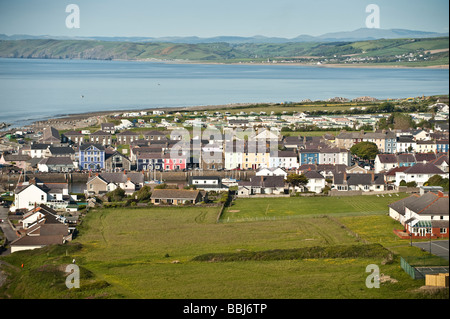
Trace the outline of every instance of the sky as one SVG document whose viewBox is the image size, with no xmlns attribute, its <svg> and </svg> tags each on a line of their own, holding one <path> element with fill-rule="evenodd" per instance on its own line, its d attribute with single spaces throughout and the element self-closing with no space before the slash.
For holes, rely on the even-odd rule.
<svg viewBox="0 0 450 319">
<path fill-rule="evenodd" d="M 366 19 L 368 15 L 365 8 L 370 4 L 376 4 L 380 10 L 380 29 L 404 29 L 445 33 L 449 31 L 449 0 L 278 0 L 274 1 L 260 0 L 120 0 L 0 0 L 0 33 L 9 35 L 18 34 L 64 36 L 114 36 L 133 37 L 197 36 L 202 37 L 225 36 L 262 36 L 292 38 L 304 34 L 316 36 L 331 32 L 350 31 L 366 27 Z M 67 28 L 66 19 L 70 14 L 65 11 L 68 4 L 76 4 L 80 11 L 80 28 Z"/>
</svg>

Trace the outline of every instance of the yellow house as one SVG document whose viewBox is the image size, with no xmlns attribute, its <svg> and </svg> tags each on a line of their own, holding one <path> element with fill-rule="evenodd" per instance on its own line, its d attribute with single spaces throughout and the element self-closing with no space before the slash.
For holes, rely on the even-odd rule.
<svg viewBox="0 0 450 319">
<path fill-rule="evenodd" d="M 244 169 L 256 169 L 260 168 L 269 167 L 270 157 L 270 149 L 265 145 L 258 145 L 256 142 L 252 145 L 245 145 L 243 154 L 242 155 L 242 163 L 241 167 Z"/>
<path fill-rule="evenodd" d="M 437 147 L 436 143 L 433 139 L 433 141 L 420 141 L 420 140 L 416 142 L 416 147 L 415 151 L 418 153 L 436 153 Z"/>
</svg>

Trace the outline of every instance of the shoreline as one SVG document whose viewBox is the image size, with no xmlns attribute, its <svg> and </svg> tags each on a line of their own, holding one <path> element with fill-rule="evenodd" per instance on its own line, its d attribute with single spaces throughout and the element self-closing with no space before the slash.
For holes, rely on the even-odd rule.
<svg viewBox="0 0 450 319">
<path fill-rule="evenodd" d="M 113 59 L 109 61 L 113 61 L 145 62 L 163 63 L 170 64 L 188 64 L 211 65 L 244 65 L 267 66 L 299 66 L 317 68 L 359 68 L 382 69 L 449 69 L 449 64 L 440 65 L 422 66 L 389 65 L 363 64 L 341 64 L 337 63 L 333 64 L 321 64 L 301 63 L 277 62 L 273 63 L 261 62 L 222 62 L 187 60 L 169 60 L 150 58 L 148 59 L 138 59 L 134 60 L 118 59 Z"/>
<path fill-rule="evenodd" d="M 317 68 L 358 68 L 381 69 L 444 69 L 448 70 L 450 65 L 448 64 L 424 66 L 391 65 L 387 65 L 383 64 L 379 65 L 372 63 L 350 64 L 340 63 L 320 64 L 289 62 L 225 62 L 203 61 L 197 60 L 159 59 L 155 58 L 137 59 L 74 59 L 40 58 L 26 58 L 0 57 L 0 58 L 5 59 L 43 60 L 65 60 L 88 61 L 110 61 L 133 62 L 149 62 L 154 63 L 177 64 L 186 65 L 190 64 L 211 65 L 244 65 L 267 66 L 299 66 Z"/>
</svg>

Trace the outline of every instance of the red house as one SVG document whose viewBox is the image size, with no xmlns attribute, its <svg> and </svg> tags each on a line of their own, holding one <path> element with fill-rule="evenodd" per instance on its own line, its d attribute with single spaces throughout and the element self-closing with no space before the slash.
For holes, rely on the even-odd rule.
<svg viewBox="0 0 450 319">
<path fill-rule="evenodd" d="M 187 168 L 187 160 L 185 156 L 172 156 L 169 152 L 168 154 L 164 154 L 163 158 L 164 162 L 164 170 L 167 171 L 179 170 L 183 170 Z"/>
</svg>

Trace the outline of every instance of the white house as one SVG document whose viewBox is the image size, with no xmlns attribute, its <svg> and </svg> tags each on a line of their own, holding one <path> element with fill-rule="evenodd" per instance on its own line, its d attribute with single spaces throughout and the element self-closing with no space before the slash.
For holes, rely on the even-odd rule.
<svg viewBox="0 0 450 319">
<path fill-rule="evenodd" d="M 316 171 L 307 171 L 302 174 L 308 178 L 308 182 L 306 186 L 306 188 L 310 191 L 317 193 L 321 193 L 323 189 L 326 185 L 325 177 L 318 172 Z"/>
<path fill-rule="evenodd" d="M 423 186 L 424 183 L 428 181 L 429 178 L 435 175 L 439 175 L 443 178 L 448 178 L 449 173 L 445 173 L 439 168 L 433 164 L 429 163 L 418 163 L 414 165 L 403 171 L 399 171 L 395 173 L 395 185 L 399 186 L 401 181 L 403 180 L 407 183 L 412 182 L 416 182 L 418 186 Z"/>
<path fill-rule="evenodd" d="M 324 164 L 343 164 L 347 166 L 351 166 L 351 155 L 349 151 L 345 149 L 335 148 L 324 148 L 326 149 L 321 149 L 319 152 L 319 163 Z"/>
<path fill-rule="evenodd" d="M 405 153 L 410 152 L 410 150 L 414 151 L 416 148 L 417 144 L 415 140 L 412 137 L 408 136 L 401 136 L 397 138 L 397 142 L 396 151 L 398 153 Z"/>
<path fill-rule="evenodd" d="M 449 216 L 449 197 L 441 192 L 428 192 L 420 196 L 414 195 L 402 200 L 389 205 L 391 217 L 400 221 L 405 228 L 406 232 L 410 233 L 413 237 L 426 238 L 436 237 L 440 238 L 444 237 L 448 238 Z"/>
<path fill-rule="evenodd" d="M 285 170 L 279 167 L 274 167 L 270 168 L 261 168 L 256 171 L 255 176 L 283 176 L 283 178 L 286 178 L 288 174 L 287 173 Z"/>
<path fill-rule="evenodd" d="M 228 187 L 222 184 L 221 178 L 217 176 L 190 176 L 188 182 L 189 186 L 194 186 L 197 188 L 195 189 L 200 189 L 208 191 L 214 191 L 218 192 L 223 191 L 228 191 Z"/>
<path fill-rule="evenodd" d="M 296 152 L 292 151 L 276 151 L 270 153 L 269 162 L 269 168 L 278 168 L 276 167 L 287 169 L 291 169 L 298 168 L 299 166 L 298 157 Z"/>
<path fill-rule="evenodd" d="M 377 154 L 374 161 L 374 169 L 375 173 L 379 173 L 383 171 L 388 171 L 400 165 L 398 163 L 397 156 L 394 154 Z"/>
<path fill-rule="evenodd" d="M 245 144 L 238 142 L 240 141 L 232 141 L 234 142 L 225 143 L 224 154 L 225 167 L 223 167 L 227 170 L 238 169 L 242 168 L 243 159 L 244 145 Z"/>
<path fill-rule="evenodd" d="M 53 183 L 55 184 L 34 183 L 24 182 L 16 188 L 15 192 L 14 203 L 11 207 L 10 210 L 14 212 L 18 209 L 25 209 L 30 210 L 36 205 L 44 204 L 55 209 L 65 209 L 70 201 L 70 197 L 67 183 Z"/>
</svg>

